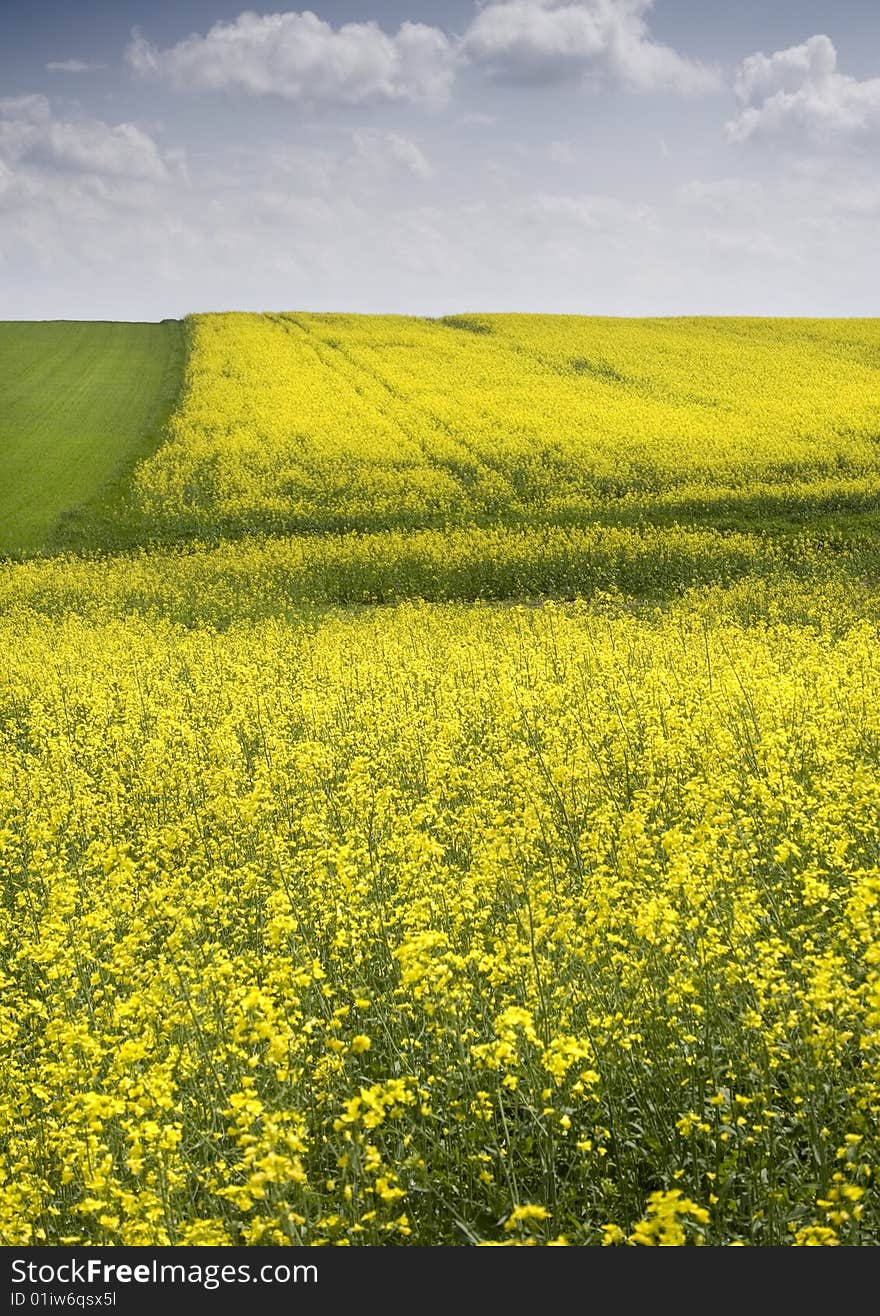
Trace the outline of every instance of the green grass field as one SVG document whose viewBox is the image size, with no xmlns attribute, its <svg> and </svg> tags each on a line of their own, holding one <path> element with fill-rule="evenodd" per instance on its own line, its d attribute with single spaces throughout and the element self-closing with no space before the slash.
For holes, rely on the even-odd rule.
<svg viewBox="0 0 880 1316">
<path fill-rule="evenodd" d="M 73 322 L 0 322 L 0 553 L 32 552 L 50 545 L 66 517 L 85 505 L 99 511 L 138 460 L 151 451 L 179 391 L 183 362 L 183 331 L 179 322 L 143 323 Z"/>
</svg>

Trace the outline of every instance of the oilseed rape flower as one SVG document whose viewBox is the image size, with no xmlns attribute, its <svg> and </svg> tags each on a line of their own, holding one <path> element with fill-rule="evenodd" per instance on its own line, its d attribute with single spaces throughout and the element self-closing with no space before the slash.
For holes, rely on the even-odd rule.
<svg viewBox="0 0 880 1316">
<path fill-rule="evenodd" d="M 679 1189 L 666 1192 L 655 1192 L 650 1195 L 645 1218 L 637 1224 L 628 1240 L 632 1244 L 651 1246 L 681 1246 L 687 1241 L 687 1224 L 706 1225 L 710 1218 L 709 1212 L 684 1196 Z"/>
<path fill-rule="evenodd" d="M 763 584 L 758 618 L 748 581 L 728 590 L 695 591 L 661 610 L 610 600 L 529 607 L 424 604 L 238 621 L 223 628 L 119 610 L 72 612 L 66 598 L 6 609 L 0 682 L 0 870 L 3 878 L 0 1235 L 7 1244 L 330 1243 L 802 1244 L 876 1242 L 878 932 L 879 599 L 872 620 L 854 615 L 846 592 L 805 583 L 784 604 L 803 619 L 783 621 Z"/>
</svg>

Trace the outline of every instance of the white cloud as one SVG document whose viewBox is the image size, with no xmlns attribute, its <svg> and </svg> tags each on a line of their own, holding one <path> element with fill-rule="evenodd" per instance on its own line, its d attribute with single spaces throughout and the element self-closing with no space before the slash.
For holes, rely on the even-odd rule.
<svg viewBox="0 0 880 1316">
<path fill-rule="evenodd" d="M 837 60 L 835 47 L 827 36 L 817 35 L 805 43 L 767 56 L 760 51 L 744 60 L 736 72 L 734 87 L 737 96 L 746 104 L 780 92 L 793 93 L 799 91 L 805 82 L 835 74 Z"/>
<path fill-rule="evenodd" d="M 395 35 L 388 35 L 374 22 L 344 24 L 338 29 L 307 11 L 259 15 L 246 11 L 231 22 L 218 22 L 203 36 L 195 34 L 162 51 L 135 30 L 125 56 L 132 69 L 142 76 L 166 79 L 176 86 L 199 91 L 238 90 L 255 95 L 275 95 L 294 101 L 317 104 L 354 105 L 376 101 L 445 101 L 454 73 L 454 51 L 448 37 L 435 27 L 405 21 Z"/>
<path fill-rule="evenodd" d="M 165 181 L 169 176 L 168 166 L 161 156 L 156 142 L 132 122 L 111 126 L 101 120 L 85 116 L 74 119 L 61 119 L 53 114 L 49 100 L 40 94 L 21 97 L 0 99 L 0 159 L 8 166 L 22 166 L 46 170 L 66 170 L 99 177 L 149 181 Z"/>
<path fill-rule="evenodd" d="M 461 39 L 451 38 L 438 27 L 405 21 L 393 36 L 373 22 L 345 23 L 337 29 L 308 10 L 261 15 L 246 11 L 230 22 L 219 21 L 204 35 L 194 34 L 162 50 L 135 29 L 125 54 L 129 66 L 142 77 L 165 79 L 177 88 L 198 91 L 241 91 L 253 95 L 273 95 L 313 105 L 357 105 L 379 101 L 446 102 L 458 65 L 468 62 L 500 80 L 522 83 L 552 83 L 603 76 L 642 91 L 669 90 L 683 94 L 703 93 L 721 86 L 718 70 L 690 59 L 651 38 L 645 16 L 655 0 L 478 0 L 478 11 Z M 471 122 L 486 121 L 483 115 L 473 115 Z"/>
<path fill-rule="evenodd" d="M 77 122 L 58 121 L 51 123 L 45 141 L 45 152 L 54 164 L 83 172 L 108 176 L 159 181 L 168 178 L 168 170 L 160 155 L 155 141 L 134 124 L 124 123 L 111 127 L 102 121 L 89 119 Z"/>
<path fill-rule="evenodd" d="M 492 0 L 482 6 L 465 34 L 462 45 L 464 56 L 499 80 L 523 83 L 552 83 L 582 79 L 596 74 L 610 77 L 639 90 L 669 90 L 684 94 L 703 93 L 721 85 L 718 71 L 680 55 L 670 47 L 652 41 L 645 17 L 654 0 Z"/>
<path fill-rule="evenodd" d="M 730 142 L 742 143 L 759 138 L 790 140 L 806 139 L 816 145 L 830 145 L 849 137 L 880 130 L 880 78 L 860 81 L 838 71 L 836 48 L 829 37 L 819 34 L 802 44 L 767 56 L 759 52 L 746 59 L 737 70 L 734 90 L 745 108 L 725 126 Z"/>
<path fill-rule="evenodd" d="M 45 65 L 46 71 L 65 73 L 77 75 L 99 71 L 107 66 L 98 62 L 75 59 L 67 59 L 58 61 L 50 61 Z"/>
</svg>

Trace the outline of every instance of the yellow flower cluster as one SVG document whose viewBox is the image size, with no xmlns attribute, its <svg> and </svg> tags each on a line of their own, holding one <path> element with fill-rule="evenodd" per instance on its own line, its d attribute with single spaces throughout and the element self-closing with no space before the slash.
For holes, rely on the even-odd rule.
<svg viewBox="0 0 880 1316">
<path fill-rule="evenodd" d="M 223 533 L 376 530 L 487 523 L 534 524 L 609 514 L 649 518 L 665 507 L 687 517 L 713 507 L 771 507 L 789 500 L 810 506 L 870 505 L 880 492 L 876 434 L 876 363 L 880 340 L 879 321 L 735 320 L 614 320 L 586 317 L 508 315 L 434 320 L 400 317 L 298 314 L 194 316 L 184 399 L 171 424 L 169 441 L 140 466 L 135 482 L 140 513 L 161 537 Z"/>
<path fill-rule="evenodd" d="M 755 596 L 718 590 L 654 611 L 611 600 L 532 607 L 429 605 L 233 621 L 226 629 L 130 615 L 122 577 L 143 562 L 8 566 L 0 680 L 0 1240 L 5 1244 L 438 1244 L 880 1243 L 880 1216 L 873 1188 L 880 1124 L 880 650 L 876 623 L 860 619 L 845 590 L 803 584 L 798 601 L 761 583 L 762 615 L 747 617 Z M 105 609 L 75 611 L 88 573 L 116 584 Z"/>
</svg>

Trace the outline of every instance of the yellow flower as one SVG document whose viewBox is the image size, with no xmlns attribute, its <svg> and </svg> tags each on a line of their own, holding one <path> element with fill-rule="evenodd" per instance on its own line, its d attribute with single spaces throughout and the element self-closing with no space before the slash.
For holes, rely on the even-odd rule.
<svg viewBox="0 0 880 1316">
<path fill-rule="evenodd" d="M 540 1223 L 550 1218 L 551 1213 L 547 1208 L 534 1204 L 523 1204 L 515 1207 L 506 1220 L 504 1226 L 505 1232 L 510 1232 L 521 1227 L 532 1228 L 531 1222 Z"/>
</svg>

